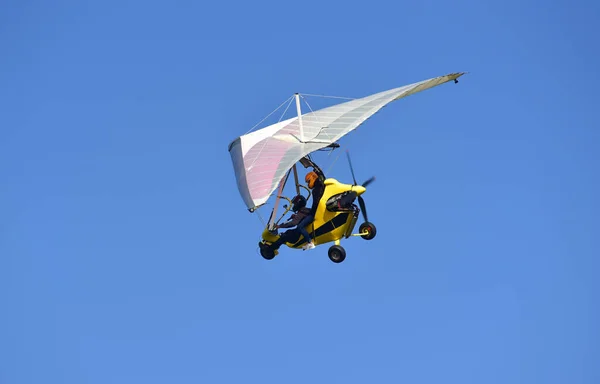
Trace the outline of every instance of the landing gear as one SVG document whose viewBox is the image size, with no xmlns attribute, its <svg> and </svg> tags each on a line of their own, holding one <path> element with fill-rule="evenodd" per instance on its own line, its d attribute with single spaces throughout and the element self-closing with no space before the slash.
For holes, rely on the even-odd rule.
<svg viewBox="0 0 600 384">
<path fill-rule="evenodd" d="M 367 221 L 360 225 L 359 229 L 359 233 L 362 233 L 366 232 L 366 234 L 360 236 L 365 240 L 369 240 L 373 239 L 376 235 L 376 228 L 374 224 Z"/>
<path fill-rule="evenodd" d="M 267 260 L 272 260 L 276 255 L 275 251 L 269 248 L 268 246 L 261 242 L 259 242 L 260 253 L 263 258 Z"/>
<path fill-rule="evenodd" d="M 338 245 L 334 245 L 329 248 L 328 252 L 328 256 L 332 262 L 336 263 L 340 263 L 344 261 L 346 257 L 346 253 L 344 248 L 342 246 Z"/>
</svg>

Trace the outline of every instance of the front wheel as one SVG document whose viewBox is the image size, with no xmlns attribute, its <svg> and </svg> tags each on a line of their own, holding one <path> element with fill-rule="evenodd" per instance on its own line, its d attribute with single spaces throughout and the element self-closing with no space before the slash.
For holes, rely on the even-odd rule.
<svg viewBox="0 0 600 384">
<path fill-rule="evenodd" d="M 369 222 L 364 222 L 366 223 L 361 224 L 359 228 L 359 233 L 367 232 L 366 233 L 366 234 L 360 236 L 365 240 L 369 240 L 373 239 L 376 235 L 376 228 L 374 224 Z"/>
<path fill-rule="evenodd" d="M 338 245 L 334 245 L 330 247 L 328 251 L 328 255 L 331 261 L 335 263 L 340 263 L 344 261 L 346 256 L 346 254 L 345 250 L 342 246 Z"/>
<path fill-rule="evenodd" d="M 271 260 L 276 256 L 274 251 L 269 247 L 268 246 L 261 242 L 259 242 L 260 253 L 263 258 L 267 260 Z"/>
</svg>

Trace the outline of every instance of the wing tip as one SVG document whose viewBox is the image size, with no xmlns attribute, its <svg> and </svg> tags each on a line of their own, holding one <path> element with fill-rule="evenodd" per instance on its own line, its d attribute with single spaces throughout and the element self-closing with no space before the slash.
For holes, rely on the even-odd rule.
<svg viewBox="0 0 600 384">
<path fill-rule="evenodd" d="M 454 81 L 455 84 L 458 83 L 458 78 L 468 73 L 468 72 L 464 71 L 466 72 L 456 72 L 452 73 L 442 76 L 441 75 L 438 79 L 442 80 L 442 82 L 445 82 Z"/>
<path fill-rule="evenodd" d="M 451 79 L 452 80 L 457 79 L 462 76 L 469 73 L 469 72 L 464 71 L 466 72 L 456 72 L 448 74 L 442 77 L 447 77 Z"/>
</svg>

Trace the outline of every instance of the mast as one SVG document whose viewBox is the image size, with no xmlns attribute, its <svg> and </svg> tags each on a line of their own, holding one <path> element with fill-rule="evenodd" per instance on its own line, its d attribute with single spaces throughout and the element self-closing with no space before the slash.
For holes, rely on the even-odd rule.
<svg viewBox="0 0 600 384">
<path fill-rule="evenodd" d="M 288 178 L 291 171 L 292 170 L 288 170 L 287 174 L 281 181 L 279 185 L 278 192 L 276 198 L 274 207 L 272 213 L 271 218 L 268 224 L 268 228 L 273 231 L 274 227 L 274 221 L 276 220 L 276 216 L 281 195 Z M 299 93 L 295 93 L 295 99 L 297 112 L 298 116 L 299 126 L 299 132 L 300 140 L 304 141 L 303 127 L 302 120 L 301 106 L 300 102 Z M 295 180 L 297 194 L 299 194 L 298 178 L 297 173 L 296 166 L 294 165 L 293 169 Z"/>
<path fill-rule="evenodd" d="M 295 93 L 295 97 L 297 113 L 298 117 L 299 127 L 299 136 L 301 141 L 304 141 L 303 126 L 302 119 L 301 106 L 300 102 L 299 93 Z"/>
</svg>

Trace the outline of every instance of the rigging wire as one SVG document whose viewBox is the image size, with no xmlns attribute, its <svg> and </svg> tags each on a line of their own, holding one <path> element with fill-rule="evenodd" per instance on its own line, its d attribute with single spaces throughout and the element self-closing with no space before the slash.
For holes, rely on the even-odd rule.
<svg viewBox="0 0 600 384">
<path fill-rule="evenodd" d="M 312 94 L 302 93 L 302 95 L 316 97 L 330 98 L 339 99 L 353 100 L 357 98 L 346 97 L 338 96 L 321 95 L 317 94 Z"/>
<path fill-rule="evenodd" d="M 259 122 L 251 128 L 244 134 L 247 134 L 253 130 L 259 125 L 262 123 L 269 117 L 279 109 L 287 102 L 290 102 L 291 100 L 294 96 L 291 96 L 282 103 L 274 110 L 265 117 Z M 289 104 L 288 107 L 289 109 Z"/>
</svg>

